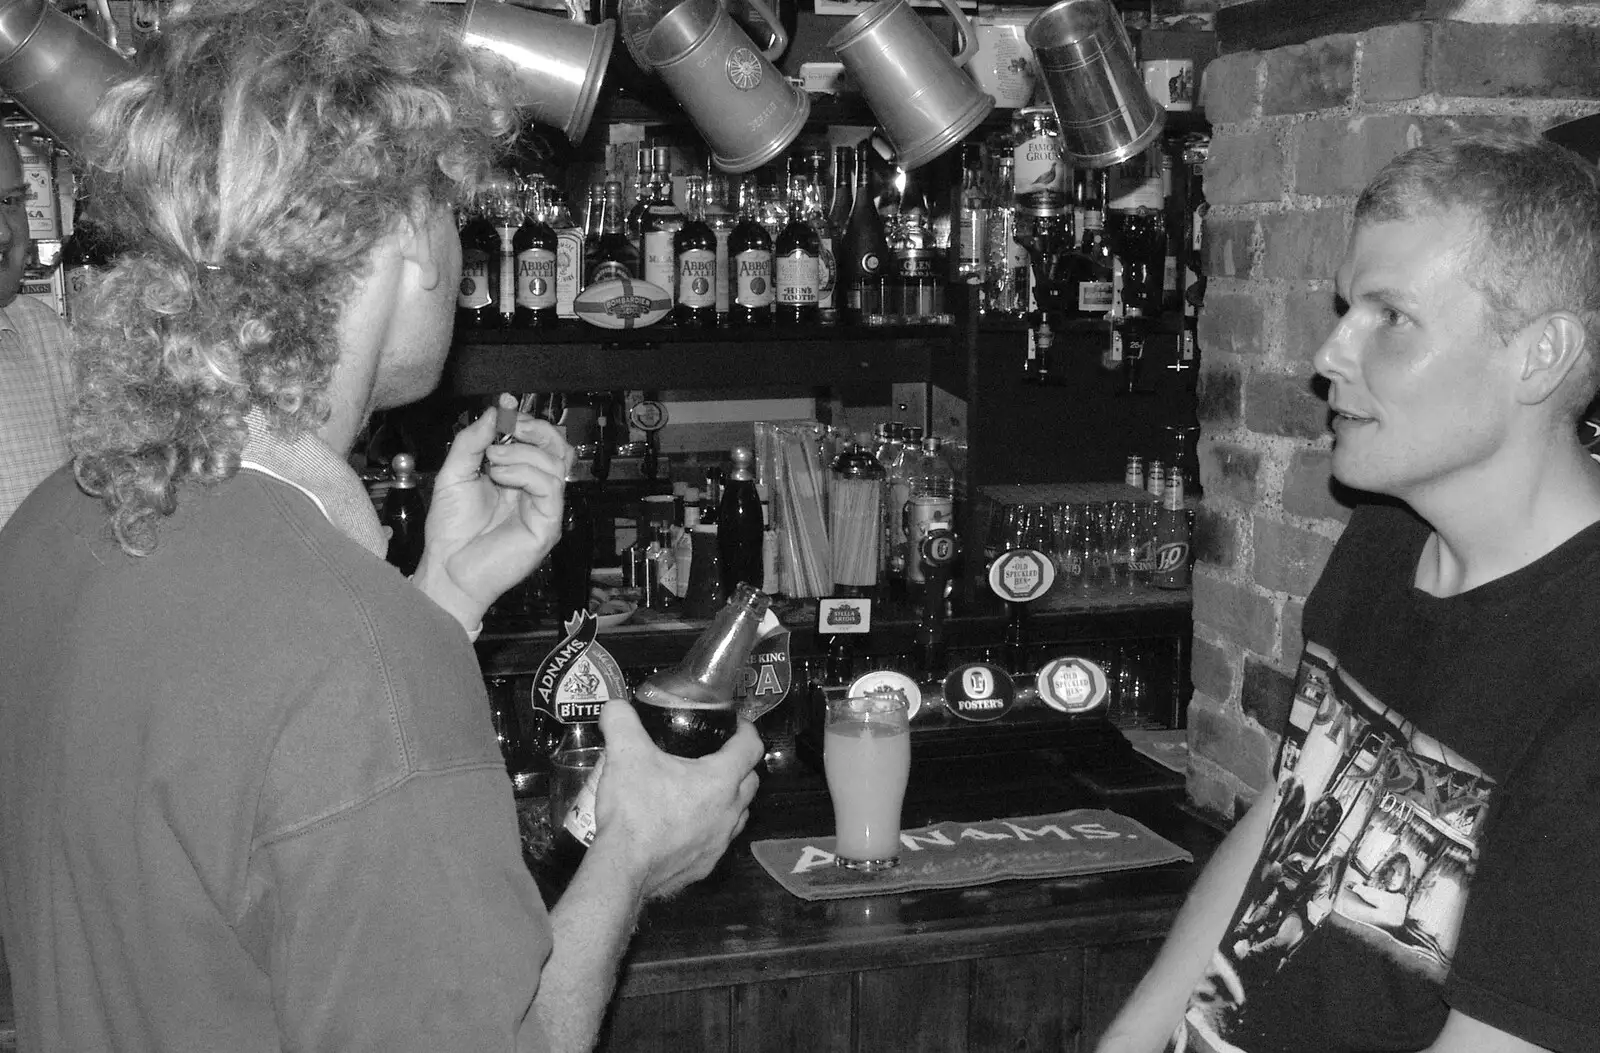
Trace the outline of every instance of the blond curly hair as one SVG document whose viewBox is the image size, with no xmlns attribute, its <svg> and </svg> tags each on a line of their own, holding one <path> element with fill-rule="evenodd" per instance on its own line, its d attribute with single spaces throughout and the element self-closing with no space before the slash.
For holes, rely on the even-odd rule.
<svg viewBox="0 0 1600 1053">
<path fill-rule="evenodd" d="M 472 192 L 516 138 L 515 86 L 504 68 L 463 46 L 450 23 L 416 0 L 187 0 L 164 19 L 162 39 L 132 78 L 111 88 L 97 110 L 85 165 L 116 241 L 130 247 L 95 285 L 77 325 L 76 365 L 82 390 L 70 433 L 77 482 L 104 502 L 118 544 L 134 556 L 154 551 L 159 518 L 173 513 L 183 484 L 216 484 L 237 472 L 250 409 L 264 409 L 275 427 L 291 435 L 316 429 L 331 413 L 326 393 L 339 352 L 338 320 L 375 243 L 420 208 L 453 204 Z"/>
</svg>

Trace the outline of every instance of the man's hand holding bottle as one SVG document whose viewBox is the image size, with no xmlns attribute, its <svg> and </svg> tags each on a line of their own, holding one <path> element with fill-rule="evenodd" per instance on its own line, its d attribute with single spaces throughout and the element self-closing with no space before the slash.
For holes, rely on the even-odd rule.
<svg viewBox="0 0 1600 1053">
<path fill-rule="evenodd" d="M 759 781 L 754 769 L 764 754 L 763 742 L 752 724 L 741 720 L 735 734 L 716 752 L 697 759 L 685 759 L 660 750 L 645 731 L 631 702 L 614 700 L 604 706 L 599 720 L 606 744 L 606 755 L 596 803 L 597 834 L 587 856 L 618 859 L 637 876 L 645 899 L 669 896 L 708 875 L 745 824 Z"/>
</svg>

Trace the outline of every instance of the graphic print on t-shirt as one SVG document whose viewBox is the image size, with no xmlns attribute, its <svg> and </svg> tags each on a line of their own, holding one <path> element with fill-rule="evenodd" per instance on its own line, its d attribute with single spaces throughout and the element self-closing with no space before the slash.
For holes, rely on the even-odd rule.
<svg viewBox="0 0 1600 1053">
<path fill-rule="evenodd" d="M 1279 783 L 1270 826 L 1258 862 L 1207 977 L 1195 991 L 1173 1047 L 1186 1053 L 1292 1048 L 1294 992 L 1323 986 L 1330 970 L 1383 960 L 1414 982 L 1441 985 L 1449 967 L 1493 782 L 1481 770 L 1384 705 L 1343 672 L 1330 652 L 1308 643 L 1300 668 L 1288 728 L 1278 760 Z"/>
</svg>

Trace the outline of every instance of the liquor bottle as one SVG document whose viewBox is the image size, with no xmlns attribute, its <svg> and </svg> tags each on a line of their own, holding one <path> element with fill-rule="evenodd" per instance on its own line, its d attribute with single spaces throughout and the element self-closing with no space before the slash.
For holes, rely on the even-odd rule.
<svg viewBox="0 0 1600 1053">
<path fill-rule="evenodd" d="M 940 527 L 953 528 L 954 474 L 941 452 L 942 440 L 935 436 L 927 436 L 921 440 L 921 450 L 909 475 L 909 493 L 906 509 L 906 579 L 909 585 L 919 585 L 926 580 L 920 554 L 922 542 L 930 530 Z"/>
<path fill-rule="evenodd" d="M 771 241 L 775 243 L 788 221 L 787 176 L 783 176 L 783 181 L 779 183 L 779 173 L 770 165 L 758 170 L 756 176 L 757 200 L 757 218 Z"/>
<path fill-rule="evenodd" d="M 829 203 L 838 191 L 828 189 L 821 170 L 810 182 L 807 194 L 806 219 L 816 233 L 819 245 L 818 282 L 818 320 L 826 324 L 836 324 L 839 318 L 839 306 L 837 249 L 840 228 L 836 227 Z"/>
<path fill-rule="evenodd" d="M 929 223 L 929 211 L 920 181 L 908 170 L 904 175 L 904 188 L 901 193 L 898 213 L 889 238 L 889 244 L 893 265 L 890 299 L 899 303 L 891 310 L 891 321 L 898 324 L 921 324 L 933 321 L 938 312 L 935 295 L 939 279 L 935 269 L 935 250 L 933 233 Z"/>
<path fill-rule="evenodd" d="M 1107 202 L 1105 224 L 1111 250 L 1123 266 L 1123 305 L 1125 315 L 1150 318 L 1160 314 L 1167 239 L 1159 160 L 1160 152 L 1157 147 L 1124 164 L 1116 194 Z"/>
<path fill-rule="evenodd" d="M 674 311 L 674 324 L 687 328 L 714 328 L 717 324 L 717 239 L 704 217 L 704 186 L 701 176 L 690 176 L 685 179 L 687 219 L 674 236 L 673 249 L 677 271 L 675 286 L 677 306 Z"/>
<path fill-rule="evenodd" d="M 835 284 L 843 293 L 844 317 L 856 324 L 882 324 L 885 320 L 885 267 L 890 258 L 883 221 L 874 201 L 870 177 L 869 147 L 864 145 L 855 152 L 854 182 L 849 215 L 838 252 L 839 274 Z"/>
<path fill-rule="evenodd" d="M 1209 150 L 1210 138 L 1199 134 L 1186 141 L 1183 156 L 1185 176 L 1185 212 L 1184 235 L 1181 239 L 1182 275 L 1182 307 L 1183 329 L 1179 351 L 1178 366 L 1182 373 L 1184 391 L 1191 393 L 1196 391 L 1200 362 L 1200 351 L 1198 343 L 1198 312 L 1203 304 L 1206 287 L 1203 251 L 1204 222 L 1209 209 L 1204 193 L 1203 172 Z"/>
<path fill-rule="evenodd" d="M 996 196 L 988 211 L 987 225 L 987 276 L 983 308 L 997 315 L 1020 318 L 1026 311 L 1029 285 L 1029 261 L 1025 250 L 1016 239 L 1018 218 L 1014 200 L 1004 193 Z M 1012 183 L 1013 159 L 1007 155 L 996 158 L 995 185 L 1004 189 Z"/>
<path fill-rule="evenodd" d="M 566 195 L 554 184 L 547 186 L 548 206 L 546 222 L 555 234 L 557 244 L 555 290 L 557 316 L 561 318 L 576 318 L 575 299 L 582 287 L 584 274 L 583 257 L 585 233 L 576 223 L 568 206 Z"/>
<path fill-rule="evenodd" d="M 714 279 L 715 303 L 719 324 L 726 321 L 730 308 L 730 273 L 731 265 L 729 244 L 732 232 L 738 221 L 737 211 L 729 206 L 728 183 L 725 175 L 708 165 L 705 179 L 704 220 L 714 235 L 716 244 L 715 275 Z"/>
<path fill-rule="evenodd" d="M 764 516 L 753 470 L 753 456 L 750 448 L 741 446 L 732 450 L 733 471 L 723 486 L 716 522 L 719 555 L 724 595 L 732 596 L 740 583 L 754 584 L 763 580 L 763 545 Z"/>
<path fill-rule="evenodd" d="M 486 206 L 497 235 L 498 251 L 494 272 L 495 306 L 499 316 L 499 326 L 509 329 L 514 323 L 518 281 L 515 239 L 522 225 L 524 211 L 516 190 L 509 182 L 498 182 L 489 189 L 486 199 Z"/>
<path fill-rule="evenodd" d="M 766 325 L 772 320 L 775 291 L 773 287 L 773 245 L 757 216 L 756 190 L 754 181 L 747 179 L 741 183 L 739 202 L 739 220 L 729 237 L 730 277 L 732 292 L 729 310 L 730 323 L 737 326 Z"/>
<path fill-rule="evenodd" d="M 821 271 L 821 243 L 816 231 L 809 221 L 807 211 L 808 179 L 798 174 L 791 180 L 789 217 L 774 246 L 774 263 L 777 291 L 776 319 L 781 325 L 813 324 L 818 320 Z"/>
<path fill-rule="evenodd" d="M 1084 213 L 1084 227 L 1079 238 L 1079 256 L 1082 262 L 1074 271 L 1066 307 L 1074 317 L 1103 319 L 1112 311 L 1115 258 L 1104 228 L 1104 206 L 1107 177 L 1105 169 L 1089 173 L 1085 181 L 1086 191 Z M 1074 287 L 1076 296 L 1069 295 Z"/>
<path fill-rule="evenodd" d="M 554 595 L 554 613 L 558 624 L 563 624 L 577 613 L 587 609 L 595 546 L 596 529 L 591 507 L 582 485 L 576 482 L 573 467 L 567 471 L 564 493 L 561 533 L 548 558 Z"/>
<path fill-rule="evenodd" d="M 391 461 L 393 481 L 385 497 L 382 523 L 391 530 L 386 553 L 387 561 L 398 568 L 403 575 L 409 576 L 416 570 L 423 552 L 426 505 L 416 472 L 413 455 L 398 452 Z"/>
<path fill-rule="evenodd" d="M 654 197 L 656 178 L 653 168 L 655 157 L 653 150 L 648 146 L 641 144 L 637 151 L 637 163 L 631 201 L 627 206 L 624 233 L 643 258 L 643 221 Z"/>
<path fill-rule="evenodd" d="M 62 247 L 60 260 L 64 281 L 67 315 L 69 322 L 80 309 L 90 284 L 98 273 L 110 266 L 116 254 L 111 235 L 102 222 L 88 189 L 89 179 L 80 176 L 76 181 L 72 206 L 72 229 Z"/>
<path fill-rule="evenodd" d="M 898 450 L 886 464 L 886 480 L 889 496 L 888 513 L 891 545 L 889 557 L 891 582 L 904 585 L 907 579 L 907 518 L 913 478 L 920 458 L 923 430 L 917 426 L 902 425 Z"/>
<path fill-rule="evenodd" d="M 524 218 L 512 241 L 515 274 L 513 326 L 517 328 L 545 328 L 555 325 L 558 319 L 557 296 L 559 242 L 556 233 L 544 220 L 542 208 L 534 201 L 524 208 Z"/>
<path fill-rule="evenodd" d="M 989 240 L 988 235 L 989 201 L 984 182 L 981 145 L 969 143 L 962 147 L 962 170 L 953 256 L 956 263 L 953 277 L 958 283 L 977 284 L 982 290 L 987 278 Z M 980 292 L 980 306 L 984 300 Z"/>
<path fill-rule="evenodd" d="M 616 181 L 606 181 L 604 189 L 601 222 L 601 233 L 596 241 L 594 255 L 589 264 L 586 285 L 591 285 L 604 280 L 636 277 L 639 273 L 639 256 L 623 231 L 621 184 Z"/>
<path fill-rule="evenodd" d="M 462 256 L 462 275 L 457 298 L 456 327 L 460 329 L 488 329 L 497 327 L 501 322 L 495 300 L 498 278 L 500 243 L 499 235 L 490 219 L 480 207 L 469 206 L 460 229 Z"/>
<path fill-rule="evenodd" d="M 710 526 L 716 525 L 724 488 L 724 473 L 720 467 L 710 467 L 705 472 L 701 511 L 701 525 Z"/>
<path fill-rule="evenodd" d="M 1190 585 L 1190 535 L 1181 473 L 1173 472 L 1166 479 L 1163 499 L 1157 520 L 1152 576 L 1152 583 L 1163 589 L 1184 589 Z"/>
<path fill-rule="evenodd" d="M 641 222 L 643 279 L 667 291 L 670 297 L 674 290 L 676 275 L 674 239 L 685 223 L 685 216 L 674 201 L 667 147 L 653 148 L 652 166 L 656 176 L 653 195 Z"/>
</svg>

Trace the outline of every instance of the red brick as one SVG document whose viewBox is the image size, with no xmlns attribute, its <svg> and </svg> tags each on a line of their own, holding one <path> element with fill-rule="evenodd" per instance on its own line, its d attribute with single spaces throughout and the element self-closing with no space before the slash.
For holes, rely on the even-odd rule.
<svg viewBox="0 0 1600 1053">
<path fill-rule="evenodd" d="M 1258 480 L 1263 457 L 1260 451 L 1232 443 L 1212 442 L 1201 447 L 1200 454 L 1201 483 L 1208 499 L 1215 497 L 1227 497 L 1248 507 L 1257 502 Z"/>
<path fill-rule="evenodd" d="M 1435 91 L 1441 95 L 1484 98 L 1583 99 L 1600 98 L 1600 26 L 1541 24 L 1504 25 L 1445 21 L 1436 26 L 1428 72 Z"/>
<path fill-rule="evenodd" d="M 1193 558 L 1225 572 L 1233 570 L 1237 566 L 1240 547 L 1241 526 L 1237 521 L 1212 505 L 1202 504 L 1196 512 L 1194 535 L 1192 539 Z"/>
<path fill-rule="evenodd" d="M 1255 373 L 1246 378 L 1244 392 L 1246 427 L 1259 434 L 1304 439 L 1318 439 L 1328 433 L 1328 412 L 1326 403 L 1313 389 L 1313 379 L 1308 372 L 1295 374 Z"/>
<path fill-rule="evenodd" d="M 1284 476 L 1282 500 L 1284 509 L 1289 514 L 1311 519 L 1347 522 L 1351 513 L 1354 495 L 1352 491 L 1336 483 L 1331 476 L 1331 451 L 1326 449 L 1298 450 L 1293 456 Z"/>
<path fill-rule="evenodd" d="M 1258 74 L 1262 57 L 1253 51 L 1220 56 L 1207 64 L 1202 75 L 1201 103 L 1207 118 L 1214 126 L 1247 120 L 1256 115 L 1259 99 Z"/>
<path fill-rule="evenodd" d="M 1229 649 L 1200 638 L 1193 640 L 1191 667 L 1191 681 L 1195 690 L 1216 698 L 1232 698 L 1234 693 L 1235 657 Z"/>
<path fill-rule="evenodd" d="M 1309 369 L 1314 354 L 1332 331 L 1338 319 L 1334 307 L 1336 293 L 1331 281 L 1292 285 L 1285 292 L 1282 326 L 1283 358 L 1289 362 L 1306 364 Z"/>
<path fill-rule="evenodd" d="M 1356 196 L 1388 161 L 1410 147 L 1442 143 L 1464 135 L 1490 131 L 1529 132 L 1532 124 L 1525 118 L 1498 116 L 1428 116 L 1385 114 L 1351 118 L 1333 117 L 1309 121 L 1295 129 L 1290 143 L 1290 158 L 1295 170 L 1295 191 L 1316 196 L 1337 195 Z"/>
<path fill-rule="evenodd" d="M 1240 697 L 1241 709 L 1264 730 L 1280 737 L 1287 725 L 1294 692 L 1294 679 L 1257 658 L 1247 655 L 1244 659 Z"/>
<path fill-rule="evenodd" d="M 1340 34 L 1321 38 L 1303 45 L 1278 48 L 1266 53 L 1266 73 L 1261 106 L 1263 115 L 1309 112 L 1347 105 L 1352 98 L 1356 36 Z"/>
<path fill-rule="evenodd" d="M 1346 218 L 1348 210 L 1344 208 L 1326 208 L 1309 211 L 1286 211 L 1262 216 L 1259 221 L 1263 248 L 1259 277 L 1293 279 L 1332 279 L 1342 258 L 1347 238 Z"/>
<path fill-rule="evenodd" d="M 1213 139 L 1203 173 L 1206 200 L 1215 206 L 1280 200 L 1285 190 L 1283 152 L 1275 129 L 1267 128 L 1244 134 L 1218 133 Z"/>
<path fill-rule="evenodd" d="M 1265 589 L 1303 597 L 1307 595 L 1321 573 L 1334 544 L 1322 535 L 1264 515 L 1257 515 L 1253 523 L 1253 577 L 1256 584 Z"/>
<path fill-rule="evenodd" d="M 1196 623 L 1205 625 L 1213 636 L 1260 654 L 1271 654 L 1278 643 L 1278 624 L 1276 604 L 1273 599 L 1244 586 L 1225 581 L 1199 566 L 1193 577 L 1193 608 Z"/>
<path fill-rule="evenodd" d="M 1205 222 L 1203 234 L 1203 248 L 1205 272 L 1208 277 L 1248 279 L 1253 276 L 1255 269 L 1256 222 L 1252 219 L 1220 219 L 1208 216 Z"/>
<path fill-rule="evenodd" d="M 1198 386 L 1196 411 L 1199 419 L 1206 424 L 1220 423 L 1231 424 L 1241 419 L 1243 404 L 1243 387 L 1242 376 L 1236 367 L 1214 355 L 1209 359 L 1202 355 Z"/>
<path fill-rule="evenodd" d="M 1277 754 L 1277 738 L 1256 725 L 1240 711 L 1226 705 L 1217 705 L 1197 694 L 1189 708 L 1189 744 L 1192 752 L 1212 761 L 1233 774 L 1252 787 L 1262 787 L 1268 782 Z"/>
<path fill-rule="evenodd" d="M 1360 97 L 1366 102 L 1396 102 L 1418 98 L 1428 91 L 1425 64 L 1429 28 L 1419 22 L 1374 28 L 1360 35 L 1361 54 Z"/>
<path fill-rule="evenodd" d="M 1265 328 L 1265 310 L 1260 296 L 1242 289 L 1209 289 L 1199 316 L 1197 338 L 1202 353 L 1218 353 L 1254 357 L 1262 355 L 1266 349 Z"/>
<path fill-rule="evenodd" d="M 1248 810 L 1248 806 L 1240 806 L 1236 778 L 1211 763 L 1204 762 L 1197 765 L 1192 759 L 1186 774 L 1185 793 L 1189 804 L 1202 815 L 1225 828 Z"/>
</svg>

